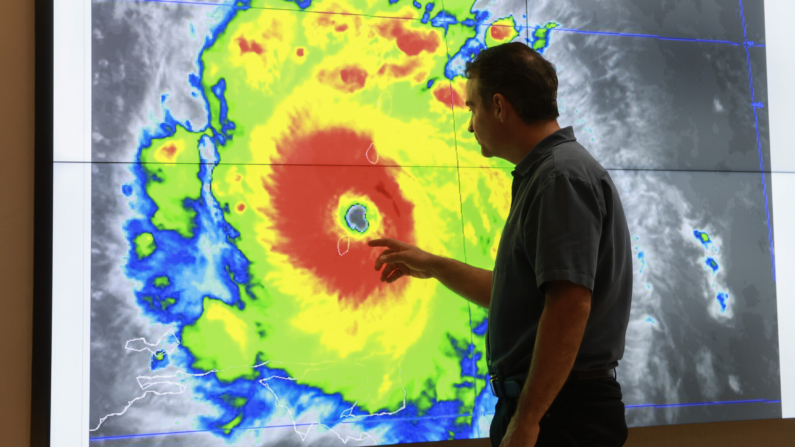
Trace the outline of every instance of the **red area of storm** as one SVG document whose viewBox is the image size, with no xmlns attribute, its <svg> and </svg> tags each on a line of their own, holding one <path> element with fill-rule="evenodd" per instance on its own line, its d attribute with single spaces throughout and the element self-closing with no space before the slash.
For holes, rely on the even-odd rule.
<svg viewBox="0 0 795 447">
<path fill-rule="evenodd" d="M 348 24 L 344 23 L 338 25 L 336 20 L 334 19 L 334 15 L 330 14 L 324 14 L 319 16 L 318 17 L 316 23 L 322 27 L 326 27 L 333 26 L 335 31 L 340 32 L 345 32 L 348 28 Z"/>
<path fill-rule="evenodd" d="M 263 49 L 260 44 L 253 40 L 248 41 L 244 37 L 240 36 L 237 40 L 241 53 L 241 55 L 252 52 L 258 55 L 262 55 Z"/>
<path fill-rule="evenodd" d="M 449 85 L 443 85 L 433 91 L 435 98 L 446 105 L 452 108 L 453 106 L 462 108 L 465 107 L 465 101 L 463 97 Z"/>
<path fill-rule="evenodd" d="M 382 65 L 378 71 L 378 75 L 383 75 L 388 71 L 391 75 L 397 78 L 405 77 L 413 72 L 420 64 L 419 60 L 414 59 L 409 61 L 403 65 L 395 64 L 389 64 L 389 63 Z"/>
<path fill-rule="evenodd" d="M 491 37 L 497 40 L 503 40 L 511 36 L 513 29 L 512 27 L 499 25 L 492 25 L 490 28 Z"/>
<path fill-rule="evenodd" d="M 354 89 L 359 89 L 363 88 L 367 77 L 367 72 L 359 67 L 350 67 L 348 68 L 344 68 L 340 70 L 340 78 L 344 84 L 349 85 L 354 87 Z"/>
<path fill-rule="evenodd" d="M 173 160 L 174 157 L 177 150 L 176 146 L 174 144 L 170 144 L 170 145 L 164 147 L 160 149 L 161 153 L 169 160 Z"/>
<path fill-rule="evenodd" d="M 368 73 L 363 69 L 354 65 L 333 69 L 332 71 L 320 70 L 318 74 L 318 80 L 323 83 L 331 86 L 338 90 L 349 93 L 364 88 Z"/>
<path fill-rule="evenodd" d="M 390 20 L 385 23 L 375 28 L 384 36 L 396 39 L 397 47 L 404 53 L 409 56 L 415 56 L 424 51 L 432 53 L 436 51 L 441 42 L 438 34 L 433 31 L 424 32 L 420 31 L 414 31 L 407 29 L 403 20 Z"/>
<path fill-rule="evenodd" d="M 413 204 L 405 198 L 394 176 L 399 168 L 382 166 L 396 164 L 382 156 L 379 165 L 370 165 L 365 155 L 372 142 L 370 137 L 349 128 L 339 127 L 309 131 L 294 128 L 276 144 L 281 158 L 272 168 L 273 173 L 269 182 L 263 180 L 263 186 L 271 197 L 272 209 L 267 211 L 273 218 L 278 238 L 273 250 L 287 255 L 294 265 L 310 271 L 329 291 L 338 293 L 340 300 L 357 306 L 372 297 L 383 296 L 383 290 L 398 294 L 408 282 L 402 281 L 390 285 L 380 282 L 379 275 L 372 271 L 379 250 L 367 246 L 365 241 L 343 240 L 342 250 L 338 250 L 341 236 L 337 214 L 339 197 L 346 193 L 364 195 L 377 206 L 384 234 L 410 243 L 414 242 Z"/>
</svg>

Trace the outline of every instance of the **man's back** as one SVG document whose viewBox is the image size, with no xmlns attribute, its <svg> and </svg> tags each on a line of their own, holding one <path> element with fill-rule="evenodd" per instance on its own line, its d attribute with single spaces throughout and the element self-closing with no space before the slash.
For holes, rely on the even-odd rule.
<svg viewBox="0 0 795 447">
<path fill-rule="evenodd" d="M 571 128 L 564 128 L 543 140 L 515 167 L 512 206 L 500 243 L 494 273 L 489 320 L 489 358 L 491 371 L 502 377 L 526 374 L 531 360 L 539 321 L 544 305 L 543 284 L 549 281 L 567 280 L 592 290 L 591 311 L 577 358 L 573 370 L 582 371 L 615 367 L 623 353 L 626 328 L 628 323 L 632 289 L 632 258 L 630 237 L 619 195 L 608 173 L 575 139 Z"/>
</svg>

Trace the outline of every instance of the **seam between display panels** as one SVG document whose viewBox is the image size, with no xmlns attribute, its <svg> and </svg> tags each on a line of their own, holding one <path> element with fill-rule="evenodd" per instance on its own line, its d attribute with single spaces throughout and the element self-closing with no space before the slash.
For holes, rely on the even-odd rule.
<svg viewBox="0 0 795 447">
<path fill-rule="evenodd" d="M 222 162 L 217 163 L 205 162 L 190 163 L 182 162 L 167 163 L 163 162 L 117 161 L 93 161 L 57 160 L 52 163 L 63 164 L 124 165 L 130 165 L 173 166 L 177 165 L 186 166 L 194 166 L 209 165 L 221 167 L 256 166 L 284 166 L 307 167 L 351 167 L 374 168 L 409 168 L 432 169 L 465 169 L 512 170 L 515 168 L 503 166 L 471 166 L 439 165 L 393 165 L 379 164 L 375 165 L 367 164 L 323 164 L 301 163 L 244 163 Z M 648 172 L 671 173 L 704 173 L 727 174 L 795 174 L 795 171 L 749 170 L 705 169 L 646 168 L 627 168 L 605 167 L 605 171 L 618 172 Z"/>
</svg>

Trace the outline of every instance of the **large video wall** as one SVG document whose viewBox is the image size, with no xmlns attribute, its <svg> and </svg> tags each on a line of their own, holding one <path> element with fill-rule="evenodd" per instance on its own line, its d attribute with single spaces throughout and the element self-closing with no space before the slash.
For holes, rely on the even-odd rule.
<svg viewBox="0 0 795 447">
<path fill-rule="evenodd" d="M 781 417 L 768 123 L 763 2 L 561 1 L 383 0 L 93 1 L 90 11 L 90 155 L 81 161 L 90 167 L 90 297 L 86 432 L 91 445 L 149 442 L 191 446 L 262 445 L 372 445 L 486 437 L 496 401 L 489 390 L 484 341 L 488 310 L 471 305 L 434 281 L 412 279 L 382 284 L 372 266 L 378 252 L 364 242 L 387 235 L 482 268 L 491 268 L 510 203 L 511 164 L 483 157 L 469 127 L 463 68 L 482 49 L 510 41 L 526 42 L 557 66 L 561 126 L 573 126 L 578 139 L 609 171 L 621 194 L 633 241 L 634 295 L 626 352 L 618 370 L 630 426 Z"/>
</svg>

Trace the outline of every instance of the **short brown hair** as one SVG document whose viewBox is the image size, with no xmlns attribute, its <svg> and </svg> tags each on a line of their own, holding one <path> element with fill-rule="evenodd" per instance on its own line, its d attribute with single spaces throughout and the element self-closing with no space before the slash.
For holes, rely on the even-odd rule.
<svg viewBox="0 0 795 447">
<path fill-rule="evenodd" d="M 559 115 L 557 101 L 558 80 L 554 66 L 540 54 L 525 44 L 518 42 L 511 42 L 486 49 L 480 52 L 474 60 L 467 62 L 465 72 L 466 78 L 478 80 L 479 92 L 484 103 L 489 107 L 495 94 L 500 93 L 510 102 L 523 122 L 530 124 L 538 121 L 556 119 Z"/>
</svg>

